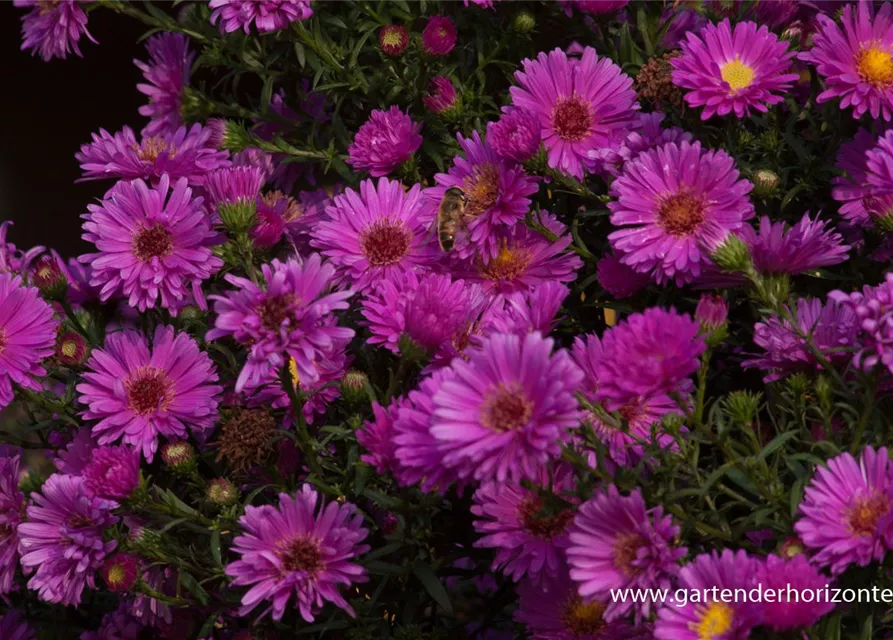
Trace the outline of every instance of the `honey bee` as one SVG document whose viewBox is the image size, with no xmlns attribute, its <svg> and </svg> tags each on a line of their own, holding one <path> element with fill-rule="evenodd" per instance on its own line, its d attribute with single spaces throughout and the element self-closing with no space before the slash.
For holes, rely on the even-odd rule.
<svg viewBox="0 0 893 640">
<path fill-rule="evenodd" d="M 454 244 L 456 236 L 466 223 L 466 207 L 468 199 L 464 192 L 458 187 L 449 187 L 439 205 L 436 224 L 439 244 L 442 250 L 450 251 Z"/>
</svg>

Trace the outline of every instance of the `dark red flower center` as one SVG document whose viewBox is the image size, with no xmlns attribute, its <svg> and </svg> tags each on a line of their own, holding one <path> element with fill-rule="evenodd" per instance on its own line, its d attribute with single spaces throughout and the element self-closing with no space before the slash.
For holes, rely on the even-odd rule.
<svg viewBox="0 0 893 640">
<path fill-rule="evenodd" d="M 528 400 L 520 387 L 511 387 L 504 385 L 499 385 L 489 393 L 482 407 L 481 421 L 487 428 L 499 432 L 511 431 L 522 427 L 528 423 L 532 415 L 533 403 Z"/>
<path fill-rule="evenodd" d="M 584 138 L 589 134 L 593 121 L 588 104 L 573 95 L 572 97 L 559 98 L 552 112 L 552 126 L 559 138 L 566 141 L 578 141 Z"/>
<path fill-rule="evenodd" d="M 872 536 L 876 534 L 878 529 L 878 523 L 890 510 L 891 505 L 888 497 L 881 493 L 876 492 L 869 495 L 864 495 L 856 498 L 846 514 L 846 521 L 851 532 L 858 536 Z"/>
<path fill-rule="evenodd" d="M 497 203 L 499 196 L 499 171 L 497 166 L 491 163 L 484 164 L 475 166 L 471 175 L 465 177 L 463 184 L 463 190 L 467 198 L 465 214 L 471 217 L 478 217 Z"/>
<path fill-rule="evenodd" d="M 598 602 L 584 603 L 579 595 L 572 593 L 562 606 L 561 619 L 567 629 L 576 637 L 584 638 L 597 637 L 605 626 L 603 616 L 606 606 Z"/>
<path fill-rule="evenodd" d="M 32 278 L 34 283 L 40 288 L 50 286 L 56 283 L 64 277 L 55 258 L 51 256 L 44 256 L 36 264 L 32 272 Z"/>
<path fill-rule="evenodd" d="M 12 536 L 14 531 L 12 527 L 6 524 L 0 524 L 0 541 L 4 541 Z"/>
<path fill-rule="evenodd" d="M 375 222 L 364 230 L 359 237 L 360 246 L 363 254 L 371 265 L 377 267 L 393 265 L 399 262 L 409 251 L 412 239 L 412 233 L 402 221 L 394 221 L 388 218 L 384 218 Z"/>
<path fill-rule="evenodd" d="M 629 534 L 623 534 L 618 536 L 613 548 L 614 566 L 628 576 L 632 576 L 638 573 L 638 569 L 634 567 L 632 563 L 637 557 L 638 549 L 646 542 L 640 535 L 633 533 Z"/>
<path fill-rule="evenodd" d="M 491 280 L 514 280 L 526 271 L 531 261 L 530 251 L 522 247 L 511 248 L 503 245 L 496 257 L 491 258 L 485 265 L 481 260 L 478 271 L 482 277 Z"/>
<path fill-rule="evenodd" d="M 279 557 L 285 569 L 291 572 L 301 571 L 311 574 L 319 572 L 323 567 L 323 559 L 319 544 L 309 537 L 297 537 L 287 542 L 279 553 Z"/>
<path fill-rule="evenodd" d="M 139 231 L 133 238 L 133 252 L 136 257 L 142 261 L 148 262 L 155 258 L 160 258 L 168 256 L 173 251 L 173 235 L 162 224 L 158 223 L 151 227 L 145 228 Z"/>
<path fill-rule="evenodd" d="M 523 522 L 525 529 L 538 538 L 549 540 L 564 533 L 573 519 L 573 511 L 565 509 L 553 515 L 541 515 L 543 504 L 537 495 L 529 495 L 519 504 L 519 514 Z"/>
<path fill-rule="evenodd" d="M 8 335 L 6 329 L 0 325 L 0 354 L 2 354 L 5 348 L 8 341 Z"/>
<path fill-rule="evenodd" d="M 680 236 L 689 235 L 699 227 L 706 220 L 706 208 L 702 199 L 688 192 L 681 192 L 664 198 L 660 205 L 658 216 L 662 228 L 672 235 Z"/>
<path fill-rule="evenodd" d="M 284 295 L 274 295 L 265 297 L 258 306 L 256 311 L 261 321 L 263 327 L 272 331 L 278 331 L 286 320 L 292 317 L 292 308 L 297 298 L 292 294 L 286 294 Z"/>
<path fill-rule="evenodd" d="M 147 415 L 159 410 L 165 410 L 168 403 L 173 399 L 173 385 L 164 370 L 151 366 L 144 366 L 137 370 L 125 384 L 128 397 L 129 408 L 138 415 Z"/>
<path fill-rule="evenodd" d="M 39 15 L 45 15 L 54 11 L 58 6 L 61 0 L 39 0 L 36 4 L 38 9 Z"/>
</svg>

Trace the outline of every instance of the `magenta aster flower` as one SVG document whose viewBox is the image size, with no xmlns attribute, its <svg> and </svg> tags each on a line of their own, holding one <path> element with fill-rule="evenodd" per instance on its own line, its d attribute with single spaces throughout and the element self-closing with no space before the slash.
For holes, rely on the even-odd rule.
<svg viewBox="0 0 893 640">
<path fill-rule="evenodd" d="M 201 286 L 203 281 L 215 273 L 224 264 L 221 259 L 213 255 L 209 246 L 215 237 L 203 208 L 202 198 L 193 198 L 186 178 L 180 178 L 170 190 L 170 179 L 164 174 L 154 189 L 141 180 L 118 183 L 99 205 L 88 205 L 88 213 L 82 216 L 85 221 L 83 238 L 95 244 L 100 253 L 83 255 L 80 260 L 92 266 L 91 286 L 102 286 L 100 297 L 104 302 L 115 295 L 126 296 L 129 305 L 143 311 L 158 305 L 175 315 L 191 296 L 200 307 L 207 308 Z"/>
<path fill-rule="evenodd" d="M 840 26 L 832 17 L 822 14 L 816 16 L 819 28 L 813 37 L 814 47 L 800 54 L 800 59 L 813 64 L 825 82 L 825 89 L 816 99 L 820 103 L 841 97 L 840 106 L 845 109 L 853 106 L 853 118 L 859 118 L 868 111 L 875 120 L 880 117 L 889 122 L 893 117 L 893 8 L 885 2 L 875 16 L 869 3 L 859 2 L 855 8 L 851 3 L 844 7 Z"/>
<path fill-rule="evenodd" d="M 21 278 L 7 273 L 0 273 L 0 409 L 8 405 L 14 400 L 13 383 L 36 392 L 42 389 L 40 382 L 35 379 L 46 375 L 46 371 L 41 365 L 41 361 L 53 354 L 56 338 L 57 321 L 53 318 L 53 309 L 40 297 L 37 288 L 22 286 Z"/>
<path fill-rule="evenodd" d="M 56 449 L 55 454 L 51 459 L 57 470 L 63 474 L 79 476 L 83 474 L 83 470 L 90 462 L 93 449 L 97 446 L 89 427 L 79 427 L 74 433 L 64 447 L 60 446 Z"/>
<path fill-rule="evenodd" d="M 785 222 L 772 223 L 768 216 L 764 216 L 760 219 L 759 232 L 747 225 L 737 233 L 750 248 L 755 268 L 760 272 L 766 274 L 777 274 L 781 273 L 798 274 L 813 270 L 821 267 L 839 264 L 847 260 L 850 247 L 843 242 L 842 236 L 829 228 L 829 223 L 811 219 L 807 213 L 791 228 Z"/>
<path fill-rule="evenodd" d="M 94 631 L 89 631 L 82 633 L 79 640 L 138 640 L 146 630 L 145 626 L 131 614 L 129 603 L 122 602 L 117 610 L 102 616 L 99 627 Z"/>
<path fill-rule="evenodd" d="M 23 615 L 18 610 L 6 608 L 6 613 L 0 615 L 0 636 L 6 640 L 37 640 L 33 630 Z"/>
<path fill-rule="evenodd" d="M 663 128 L 661 124 L 665 117 L 664 113 L 656 112 L 644 114 L 638 114 L 636 126 L 615 146 L 594 149 L 588 152 L 590 170 L 602 172 L 615 177 L 622 175 L 624 165 L 637 157 L 643 152 L 663 145 L 669 142 L 675 142 L 692 141 L 692 135 L 678 127 Z"/>
<path fill-rule="evenodd" d="M 221 205 L 246 205 L 256 202 L 265 181 L 265 177 L 262 169 L 255 166 L 236 166 L 225 168 L 221 168 L 211 171 L 204 177 L 203 184 L 206 195 L 206 203 L 210 209 L 216 212 Z"/>
<path fill-rule="evenodd" d="M 187 438 L 187 428 L 198 435 L 206 432 L 217 421 L 217 408 L 222 390 L 216 383 L 218 379 L 214 364 L 208 356 L 188 334 L 177 332 L 170 326 L 161 325 L 156 328 L 151 347 L 140 333 L 133 331 L 110 333 L 106 338 L 104 349 L 95 350 L 87 364 L 88 370 L 77 388 L 80 402 L 88 407 L 81 415 L 88 420 L 99 420 L 91 430 L 101 446 L 120 441 L 139 449 L 150 463 L 155 456 L 161 435 L 170 440 Z"/>
<path fill-rule="evenodd" d="M 827 465 L 819 468 L 805 490 L 803 500 L 799 507 L 800 519 L 794 524 L 794 529 L 805 546 L 815 551 L 811 562 L 823 567 L 829 567 L 834 575 L 840 574 L 851 565 L 865 566 L 884 557 L 893 539 L 889 515 L 893 501 L 893 473 L 886 447 L 876 451 L 868 445 L 863 450 L 858 462 L 850 453 L 844 453 L 828 460 Z"/>
<path fill-rule="evenodd" d="M 119 132 L 112 135 L 103 129 L 97 134 L 92 134 L 93 142 L 82 146 L 80 152 L 75 155 L 85 173 L 81 181 L 112 178 L 117 179 L 128 179 L 142 178 L 156 183 L 163 174 L 167 174 L 172 181 L 185 176 L 193 186 L 200 185 L 203 177 L 209 172 L 229 165 L 228 152 L 218 150 L 210 145 L 211 129 L 195 124 L 189 129 L 181 127 L 171 134 L 144 136 L 138 143 L 132 129 L 126 126 Z"/>
<path fill-rule="evenodd" d="M 19 490 L 20 461 L 21 457 L 20 452 L 8 447 L 0 447 L 0 597 L 10 592 L 14 589 L 13 581 L 18 563 L 18 543 L 17 528 L 23 519 L 25 504 L 24 494 Z"/>
<path fill-rule="evenodd" d="M 374 401 L 372 405 L 374 419 L 365 421 L 361 428 L 356 431 L 357 443 L 368 452 L 361 455 L 361 460 L 373 466 L 378 474 L 389 472 L 393 473 L 397 471 L 396 450 L 394 439 L 394 423 L 400 408 L 409 405 L 409 401 L 404 398 L 396 398 L 388 407 L 383 407 Z"/>
<path fill-rule="evenodd" d="M 834 291 L 829 294 L 829 300 L 833 300 L 855 315 L 859 332 L 857 338 L 859 349 L 853 359 L 853 365 L 865 371 L 871 371 L 878 363 L 893 371 L 893 351 L 891 347 L 893 330 L 893 273 L 887 273 L 884 282 L 874 287 L 864 286 L 862 292 L 846 293 L 842 291 Z"/>
<path fill-rule="evenodd" d="M 543 575 L 555 577 L 563 567 L 563 550 L 568 544 L 568 528 L 574 518 L 574 512 L 567 508 L 543 515 L 544 504 L 537 488 L 546 490 L 567 501 L 577 502 L 573 494 L 575 483 L 572 468 L 559 465 L 552 473 L 542 466 L 538 471 L 534 489 L 515 483 L 485 482 L 475 493 L 471 512 L 475 515 L 474 528 L 482 537 L 474 543 L 474 547 L 495 549 L 496 553 L 491 567 L 493 571 L 501 570 L 516 582 L 525 576 L 538 581 Z"/>
<path fill-rule="evenodd" d="M 893 191 L 893 130 L 889 130 L 878 138 L 877 143 L 874 147 L 866 152 L 867 181 L 873 189 L 872 194 L 886 199 L 888 203 Z M 878 212 L 873 210 L 866 202 L 866 208 L 870 214 L 876 215 L 880 213 L 887 215 L 891 214 L 890 209 Z"/>
<path fill-rule="evenodd" d="M 226 570 L 236 586 L 251 585 L 251 589 L 243 596 L 240 615 L 246 615 L 264 601 L 271 601 L 264 615 L 271 610 L 274 620 L 281 620 L 292 595 L 303 619 L 311 623 L 324 602 L 331 602 L 354 617 L 354 611 L 339 592 L 340 587 L 366 581 L 365 569 L 351 561 L 368 550 L 368 546 L 360 544 L 368 534 L 354 505 L 335 502 L 325 505 L 311 485 L 305 484 L 294 498 L 286 494 L 280 494 L 278 507 L 269 505 L 258 507 L 248 506 L 239 522 L 245 532 L 234 539 L 233 550 L 240 555 L 240 559 L 227 565 Z"/>
<path fill-rule="evenodd" d="M 733 30 L 727 18 L 718 25 L 708 23 L 697 35 L 690 31 L 681 43 L 682 55 L 670 59 L 673 83 L 687 90 L 685 101 L 692 107 L 704 107 L 700 118 L 705 121 L 714 115 L 723 116 L 733 112 L 739 119 L 749 115 L 752 109 L 765 113 L 770 106 L 783 101 L 785 95 L 799 75 L 791 72 L 791 61 L 795 54 L 788 50 L 788 42 L 779 40 L 768 28 L 749 21 L 736 23 Z"/>
<path fill-rule="evenodd" d="M 44 251 L 44 247 L 40 246 L 33 247 L 27 251 L 18 250 L 15 245 L 6 241 L 6 237 L 10 226 L 14 225 L 12 221 L 5 221 L 0 224 L 0 273 L 10 273 L 18 275 L 23 275 L 27 270 L 32 261 Z"/>
<path fill-rule="evenodd" d="M 829 581 L 809 560 L 806 555 L 802 554 L 787 558 L 773 554 L 766 557 L 757 572 L 757 583 L 763 585 L 764 590 L 785 590 L 789 587 L 803 593 L 808 589 L 816 592 L 825 588 Z M 762 602 L 764 624 L 775 631 L 779 632 L 811 627 L 827 614 L 834 610 L 835 606 L 834 602 L 804 602 L 793 599 L 770 603 Z"/>
<path fill-rule="evenodd" d="M 696 33 L 702 30 L 707 23 L 706 17 L 697 10 L 682 8 L 689 5 L 683 5 L 679 7 L 670 6 L 665 9 L 661 17 L 660 24 L 661 29 L 669 22 L 660 44 L 662 48 L 669 50 L 678 49 L 688 33 Z"/>
<path fill-rule="evenodd" d="M 435 113 L 442 113 L 449 110 L 455 106 L 457 98 L 455 88 L 448 76 L 436 76 L 429 81 L 428 94 L 422 100 L 425 107 Z"/>
<path fill-rule="evenodd" d="M 396 56 L 402 53 L 408 45 L 409 39 L 409 34 L 405 27 L 401 25 L 390 24 L 382 27 L 379 31 L 378 36 L 379 44 L 383 52 L 390 56 Z"/>
<path fill-rule="evenodd" d="M 313 13 L 310 0 L 211 0 L 209 7 L 213 10 L 210 19 L 211 24 L 216 25 L 219 21 L 222 32 L 229 33 L 242 29 L 246 34 L 250 34 L 250 28 L 253 24 L 259 33 L 268 33 L 284 29 L 291 23 L 308 19 Z"/>
<path fill-rule="evenodd" d="M 499 250 L 499 240 L 496 231 L 506 231 L 523 220 L 530 207 L 531 200 L 527 197 L 539 191 L 536 181 L 528 176 L 523 168 L 513 163 L 506 163 L 475 131 L 470 139 L 458 134 L 457 138 L 465 156 L 456 156 L 448 173 L 439 173 L 435 175 L 436 186 L 426 189 L 424 194 L 431 208 L 431 216 L 434 216 L 447 190 L 453 187 L 461 188 L 467 199 L 465 210 L 467 229 L 457 236 L 455 251 L 461 257 L 468 257 L 476 249 L 487 259 L 495 257 Z"/>
<path fill-rule="evenodd" d="M 564 52 L 557 48 L 548 54 L 541 52 L 535 60 L 526 59 L 522 61 L 523 71 L 516 72 L 515 77 L 519 85 L 510 89 L 513 105 L 538 115 L 550 166 L 582 180 L 584 164 L 590 150 L 607 145 L 620 136 L 632 125 L 637 105 L 631 78 L 621 72 L 620 68 L 607 57 L 599 58 L 593 48 L 586 47 L 581 58 L 569 60 Z"/>
<path fill-rule="evenodd" d="M 142 72 L 146 82 L 137 85 L 137 90 L 149 97 L 149 103 L 139 108 L 139 113 L 151 119 L 143 132 L 144 136 L 156 136 L 175 133 L 183 124 L 181 109 L 183 92 L 189 82 L 190 70 L 196 54 L 189 51 L 187 38 L 183 34 L 164 33 L 148 39 L 147 49 L 150 56 L 150 62 L 133 61 Z"/>
<path fill-rule="evenodd" d="M 701 326 L 687 314 L 680 314 L 674 309 L 666 310 L 654 307 L 632 315 L 606 332 L 603 336 L 601 357 L 593 365 L 598 383 L 596 398 L 608 401 L 611 411 L 644 396 L 655 396 L 681 390 L 686 391 L 692 386 L 689 376 L 698 369 L 700 357 L 706 349 L 704 338 L 699 335 Z"/>
<path fill-rule="evenodd" d="M 729 309 L 728 304 L 723 296 L 710 294 L 701 294 L 694 316 L 703 328 L 712 331 L 727 324 L 728 314 Z"/>
<path fill-rule="evenodd" d="M 498 156 L 506 160 L 522 163 L 533 157 L 539 149 L 542 138 L 540 121 L 536 114 L 523 109 L 508 109 L 496 122 L 488 123 L 487 132 L 487 139 L 490 146 Z"/>
<path fill-rule="evenodd" d="M 454 24 L 448 17 L 442 16 L 432 16 L 428 21 L 422 33 L 422 44 L 425 51 L 430 54 L 440 56 L 449 54 L 455 46 L 457 38 L 457 32 Z"/>
<path fill-rule="evenodd" d="M 611 223 L 622 228 L 608 235 L 612 246 L 621 255 L 620 260 L 637 271 L 651 273 L 659 282 L 674 279 L 681 284 L 696 278 L 709 262 L 709 253 L 718 238 L 723 239 L 728 233 L 741 229 L 755 212 L 747 196 L 753 186 L 747 180 L 740 180 L 732 158 L 723 150 L 703 152 L 700 143 L 683 141 L 679 144 L 670 143 L 643 153 L 625 165 L 623 173 L 611 186 L 611 192 L 617 199 L 607 205 L 611 210 Z"/>
<path fill-rule="evenodd" d="M 481 481 L 495 479 L 501 481 L 537 478 L 537 469 L 559 454 L 561 445 L 570 439 L 571 431 L 579 425 L 580 413 L 574 394 L 583 376 L 566 351 L 552 353 L 553 341 L 534 333 L 523 336 L 493 334 L 485 340 L 480 348 L 469 355 L 469 362 L 457 358 L 450 366 L 455 375 L 444 381 L 434 397 L 434 412 L 430 433 L 439 443 L 444 465 L 456 469 L 460 476 L 471 475 Z"/>
<path fill-rule="evenodd" d="M 127 553 L 118 553 L 106 559 L 100 572 L 109 590 L 113 592 L 126 592 L 132 588 L 143 571 L 143 563 L 138 556 Z"/>
<path fill-rule="evenodd" d="M 407 191 L 401 183 L 383 178 L 375 182 L 367 180 L 360 184 L 359 193 L 351 189 L 334 198 L 333 205 L 327 208 L 327 219 L 319 222 L 310 231 L 313 245 L 337 267 L 339 282 L 350 284 L 356 290 L 367 290 L 389 275 L 402 273 L 419 268 L 426 269 L 439 260 L 441 253 L 436 245 L 436 239 L 430 231 L 434 214 L 423 206 L 420 189 L 417 184 Z"/>
<path fill-rule="evenodd" d="M 826 304 L 817 299 L 801 298 L 797 300 L 796 315 L 796 327 L 786 320 L 773 316 L 762 322 L 758 322 L 754 328 L 754 341 L 764 352 L 744 362 L 743 367 L 757 367 L 767 372 L 764 382 L 776 381 L 797 370 L 820 370 L 822 366 L 808 347 L 805 336 L 810 336 L 813 343 L 826 359 L 835 364 L 844 364 L 850 359 L 857 344 L 859 319 L 848 306 L 835 301 L 831 296 Z"/>
<path fill-rule="evenodd" d="M 94 449 L 91 453 L 91 462 L 84 468 L 83 473 L 88 491 L 99 497 L 114 500 L 127 499 L 139 485 L 140 473 L 139 469 L 140 461 L 139 451 L 127 446 L 101 447 Z"/>
<path fill-rule="evenodd" d="M 648 285 L 651 281 L 647 274 L 640 273 L 626 265 L 613 254 L 609 253 L 602 257 L 597 264 L 597 278 L 599 283 L 609 294 L 618 299 L 631 297 Z"/>
<path fill-rule="evenodd" d="M 859 129 L 853 140 L 842 144 L 836 158 L 835 167 L 846 174 L 842 176 L 837 176 L 832 179 L 832 197 L 842 204 L 838 211 L 845 219 L 858 226 L 870 226 L 872 217 L 865 206 L 878 195 L 878 189 L 868 181 L 868 153 L 877 145 L 878 137 L 864 129 Z"/>
<path fill-rule="evenodd" d="M 104 541 L 103 535 L 104 529 L 118 522 L 118 518 L 110 514 L 115 503 L 90 495 L 86 488 L 86 480 L 82 477 L 54 474 L 43 485 L 40 493 L 31 493 L 32 503 L 27 509 L 27 521 L 18 526 L 19 546 L 23 571 L 30 576 L 28 587 L 38 592 L 41 600 L 71 606 L 79 606 L 84 587 L 96 588 L 94 574 L 101 567 L 106 556 L 116 549 L 117 541 Z"/>
<path fill-rule="evenodd" d="M 409 160 L 421 145 L 423 139 L 420 134 L 422 123 L 414 123 L 409 115 L 400 111 L 399 107 L 393 105 L 388 111 L 373 110 L 368 121 L 359 128 L 348 150 L 349 156 L 346 162 L 359 171 L 368 171 L 371 176 L 376 177 L 384 176 L 392 172 Z"/>
<path fill-rule="evenodd" d="M 686 549 L 673 542 L 681 530 L 660 506 L 648 509 L 639 489 L 623 497 L 612 483 L 606 491 L 600 491 L 580 507 L 569 533 L 569 545 L 566 551 L 571 578 L 579 584 L 579 594 L 586 600 L 594 599 L 609 603 L 604 615 L 606 621 L 624 617 L 634 610 L 637 617 L 647 618 L 661 604 L 648 600 L 640 603 L 612 601 L 609 596 L 614 589 L 669 589 L 678 571 L 677 561 L 686 554 Z"/>
<path fill-rule="evenodd" d="M 505 297 L 505 305 L 501 312 L 493 313 L 492 318 L 493 330 L 508 333 L 524 334 L 537 331 L 543 335 L 548 335 L 560 319 L 556 318 L 562 303 L 571 292 L 567 287 L 557 282 L 552 281 L 543 283 L 528 291 L 514 293 Z"/>
<path fill-rule="evenodd" d="M 81 37 L 85 34 L 92 43 L 99 44 L 87 30 L 88 17 L 80 5 L 91 0 L 58 0 L 54 2 L 44 2 L 40 0 L 14 0 L 14 6 L 21 8 L 31 8 L 30 12 L 22 18 L 22 50 L 30 49 L 33 55 L 39 54 L 45 63 L 54 58 L 65 59 L 71 51 L 82 58 L 78 43 Z"/>
<path fill-rule="evenodd" d="M 301 263 L 293 258 L 284 263 L 276 259 L 262 267 L 265 290 L 250 280 L 228 274 L 225 279 L 237 289 L 227 295 L 214 295 L 215 327 L 205 335 L 208 341 L 230 336 L 249 347 L 248 359 L 241 371 L 236 383 L 237 393 L 245 387 L 257 387 L 292 359 L 301 382 L 309 384 L 317 381 L 321 375 L 315 360 L 332 347 L 335 340 L 351 340 L 354 334 L 353 330 L 332 324 L 327 320 L 332 312 L 347 308 L 351 291 L 327 292 L 335 270 L 330 264 L 323 264 L 317 253 Z"/>
<path fill-rule="evenodd" d="M 760 622 L 759 605 L 745 601 L 727 603 L 719 599 L 706 602 L 690 602 L 680 607 L 677 603 L 662 607 L 659 611 L 654 633 L 655 640 L 702 640 L 709 638 L 728 640 L 745 640 L 754 626 Z M 711 592 L 714 586 L 719 590 L 740 588 L 749 589 L 755 586 L 755 577 L 759 570 L 759 563 L 745 552 L 726 549 L 721 553 L 701 554 L 680 570 L 678 584 L 679 588 Z"/>
</svg>

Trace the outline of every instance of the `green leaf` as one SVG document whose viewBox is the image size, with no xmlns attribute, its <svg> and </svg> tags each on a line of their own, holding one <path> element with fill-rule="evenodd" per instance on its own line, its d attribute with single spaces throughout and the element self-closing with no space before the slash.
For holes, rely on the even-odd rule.
<svg viewBox="0 0 893 640">
<path fill-rule="evenodd" d="M 294 46 L 295 53 L 299 64 L 302 69 L 304 68 L 306 64 L 305 49 L 301 43 L 295 43 Z"/>
<path fill-rule="evenodd" d="M 453 609 L 448 595 L 445 588 L 431 567 L 426 564 L 418 564 L 413 567 L 413 572 L 425 588 L 428 593 L 449 615 L 453 615 Z"/>
<path fill-rule="evenodd" d="M 179 580 L 181 584 L 197 598 L 202 605 L 206 605 L 210 600 L 209 594 L 207 592 L 190 573 L 181 570 L 179 573 Z"/>
<path fill-rule="evenodd" d="M 211 554 L 214 561 L 217 566 L 222 566 L 221 545 L 221 538 L 220 531 L 215 529 L 212 533 L 210 543 Z"/>
<path fill-rule="evenodd" d="M 798 435 L 798 431 L 787 431 L 789 432 L 782 433 L 777 436 L 765 446 L 758 456 L 758 459 L 765 459 L 784 445 L 784 444 Z"/>
</svg>

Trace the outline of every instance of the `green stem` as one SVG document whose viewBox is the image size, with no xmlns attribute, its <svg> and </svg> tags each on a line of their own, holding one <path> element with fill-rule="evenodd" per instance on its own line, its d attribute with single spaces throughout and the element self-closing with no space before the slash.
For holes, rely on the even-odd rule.
<svg viewBox="0 0 893 640">
<path fill-rule="evenodd" d="M 68 319 L 80 335 L 85 338 L 90 345 L 95 346 L 95 342 L 89 333 L 75 313 L 70 303 L 67 299 L 62 299 L 60 303 Z"/>
<path fill-rule="evenodd" d="M 319 478 L 323 477 L 322 469 L 317 456 L 316 449 L 309 433 L 303 411 L 303 402 L 292 380 L 288 365 L 284 365 L 280 372 L 280 382 L 289 397 L 295 417 L 298 443 L 313 474 Z"/>
</svg>

